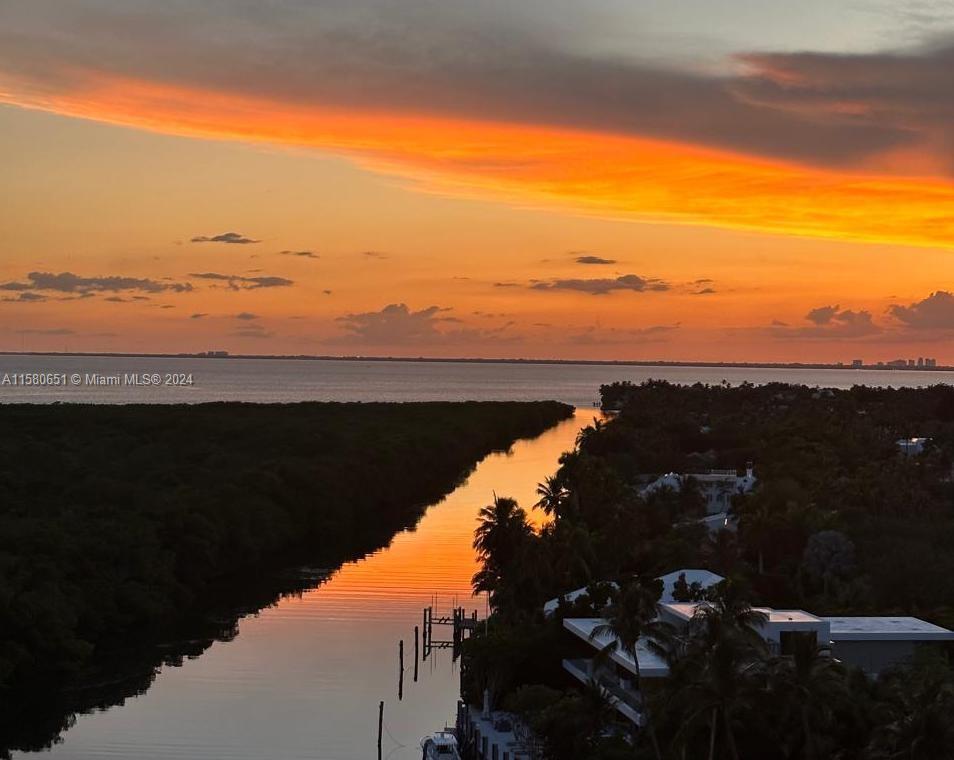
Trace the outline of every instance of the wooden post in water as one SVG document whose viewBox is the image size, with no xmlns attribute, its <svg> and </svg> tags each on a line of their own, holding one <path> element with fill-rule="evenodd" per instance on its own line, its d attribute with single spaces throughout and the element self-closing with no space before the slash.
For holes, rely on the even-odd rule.
<svg viewBox="0 0 954 760">
<path fill-rule="evenodd" d="M 414 631 L 414 682 L 416 683 L 418 679 L 419 645 L 419 630 L 418 626 L 415 626 Z"/>
<path fill-rule="evenodd" d="M 384 701 L 380 701 L 379 704 L 378 727 L 377 750 L 378 760 L 381 760 L 382 756 L 382 742 L 383 720 Z"/>
<path fill-rule="evenodd" d="M 404 666 L 404 642 L 402 638 L 399 643 L 399 686 L 398 691 L 399 701 L 403 701 L 403 688 Z"/>
</svg>

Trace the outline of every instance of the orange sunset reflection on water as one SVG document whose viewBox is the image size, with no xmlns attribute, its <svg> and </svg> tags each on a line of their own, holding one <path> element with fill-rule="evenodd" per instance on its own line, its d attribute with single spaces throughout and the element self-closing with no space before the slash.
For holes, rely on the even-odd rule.
<svg viewBox="0 0 954 760">
<path fill-rule="evenodd" d="M 448 613 L 454 602 L 483 615 L 485 602 L 470 595 L 470 580 L 476 568 L 472 544 L 477 512 L 497 494 L 515 497 L 538 526 L 546 518 L 532 507 L 537 483 L 557 470 L 560 453 L 573 448 L 577 432 L 599 413 L 585 408 L 535 439 L 516 442 L 510 451 L 488 455 L 457 489 L 429 509 L 414 529 L 398 533 L 388 547 L 341 568 L 324 584 L 240 620 L 237 638 L 214 644 L 198 658 L 161 671 L 149 691 L 118 708 L 82 716 L 47 755 L 52 760 L 133 757 L 143 760 L 213 758 L 224 760 L 279 758 L 283 760 L 366 760 L 376 754 L 377 704 L 384 700 L 384 756 L 392 760 L 418 760 L 420 738 L 452 721 L 459 692 L 459 672 L 449 650 L 437 650 L 421 664 L 414 680 L 414 625 L 420 625 L 422 609 L 436 596 L 436 612 Z M 405 643 L 404 699 L 398 699 L 398 641 Z"/>
</svg>

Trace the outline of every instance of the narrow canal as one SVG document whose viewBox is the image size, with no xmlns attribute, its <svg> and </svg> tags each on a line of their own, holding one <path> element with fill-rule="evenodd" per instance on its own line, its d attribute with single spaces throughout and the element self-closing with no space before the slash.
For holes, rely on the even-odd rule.
<svg viewBox="0 0 954 760">
<path fill-rule="evenodd" d="M 325 583 L 243 619 L 234 640 L 215 643 L 198 658 L 162 670 L 149 690 L 119 706 L 78 717 L 59 745 L 43 755 L 51 760 L 117 758 L 151 760 L 160 758 L 286 760 L 368 760 L 376 755 L 378 701 L 385 700 L 383 754 L 392 760 L 419 760 L 419 737 L 452 722 L 459 688 L 458 671 L 449 651 L 437 651 L 420 667 L 418 682 L 413 682 L 413 630 L 423 608 L 436 598 L 437 610 L 449 611 L 455 602 L 484 614 L 485 600 L 470 595 L 470 580 L 476 568 L 472 542 L 477 512 L 497 494 L 513 496 L 530 512 L 537 482 L 556 471 L 559 455 L 572 447 L 578 430 L 592 421 L 594 411 L 585 409 L 535 439 L 516 442 L 510 452 L 489 455 L 459 488 L 429 509 L 415 529 L 397 534 L 387 548 L 341 568 Z M 403 700 L 398 701 L 398 646 L 404 639 L 406 659 Z M 34 757 L 27 753 L 16 753 L 15 758 Z M 530 513 L 537 522 L 543 515 Z"/>
</svg>

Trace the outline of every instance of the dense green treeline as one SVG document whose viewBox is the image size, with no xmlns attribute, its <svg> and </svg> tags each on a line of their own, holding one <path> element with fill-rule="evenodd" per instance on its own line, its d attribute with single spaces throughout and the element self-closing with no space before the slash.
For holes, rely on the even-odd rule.
<svg viewBox="0 0 954 760">
<path fill-rule="evenodd" d="M 954 756 L 954 655 L 949 647 L 925 648 L 917 662 L 872 679 L 811 648 L 784 655 L 769 651 L 752 631 L 753 605 L 807 609 L 818 614 L 913 615 L 950 627 L 954 618 L 954 388 L 825 390 L 793 385 L 682 386 L 650 381 L 641 385 L 619 384 L 603 387 L 604 406 L 621 412 L 584 430 L 554 476 L 539 485 L 537 505 L 553 518 L 541 531 L 531 531 L 524 508 L 503 496 L 483 510 L 475 542 L 482 564 L 473 584 L 490 595 L 495 610 L 487 630 L 466 643 L 462 672 L 463 696 L 475 704 L 489 688 L 495 704 L 518 711 L 537 732 L 539 757 L 756 760 L 872 760 L 877 759 L 940 760 Z M 561 660 L 593 656 L 592 649 L 561 631 L 564 616 L 606 618 L 624 649 L 641 636 L 650 639 L 670 664 L 670 677 L 644 687 L 645 729 L 631 736 L 631 724 L 616 720 L 612 694 L 594 682 L 586 689 L 570 688 Z M 679 493 L 666 488 L 641 496 L 642 487 L 661 473 L 740 469 L 753 460 L 758 483 L 750 495 L 734 497 L 732 508 L 739 530 L 711 532 L 697 520 L 704 514 L 704 500 L 691 480 Z M 659 590 L 651 579 L 678 568 L 708 568 L 728 578 L 686 631 L 661 631 L 653 626 Z M 540 608 L 546 599 L 588 585 L 592 593 L 544 620 Z M 906 457 L 896 440 L 914 436 L 930 437 L 922 453 Z M 619 580 L 619 590 L 600 582 Z"/>
<path fill-rule="evenodd" d="M 534 403 L 304 404 L 277 405 L 221 404 L 161 406 L 0 405 L 0 645 L 0 704 L 13 705 L 21 692 L 49 688 L 82 677 L 84 668 L 115 646 L 169 625 L 200 601 L 212 585 L 233 574 L 293 556 L 328 568 L 387 543 L 395 531 L 413 524 L 425 506 L 450 490 L 480 458 L 493 450 L 506 449 L 519 437 L 534 436 L 572 413 L 572 408 L 553 402 Z"/>
</svg>

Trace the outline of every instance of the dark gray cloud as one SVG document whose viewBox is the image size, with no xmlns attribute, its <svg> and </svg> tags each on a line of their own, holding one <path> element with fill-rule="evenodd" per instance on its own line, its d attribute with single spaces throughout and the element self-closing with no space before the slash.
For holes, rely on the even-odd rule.
<svg viewBox="0 0 954 760">
<path fill-rule="evenodd" d="M 42 294 L 28 291 L 18 293 L 16 296 L 8 296 L 0 298 L 0 301 L 7 302 L 30 303 L 41 302 L 49 300 L 48 297 Z"/>
<path fill-rule="evenodd" d="M 262 242 L 235 232 L 227 232 L 212 236 L 196 236 L 190 239 L 192 243 L 205 243 L 209 242 L 218 243 L 235 244 L 244 245 Z"/>
<path fill-rule="evenodd" d="M 846 55 L 811 53 L 763 53 L 738 56 L 750 69 L 750 75 L 732 84 L 731 90 L 742 100 L 775 113 L 787 115 L 794 122 L 811 122 L 835 129 L 847 129 L 860 134 L 874 130 L 883 135 L 893 133 L 897 145 L 921 143 L 935 149 L 935 154 L 946 161 L 948 171 L 952 170 L 951 152 L 954 147 L 954 89 L 951 85 L 951 73 L 954 69 L 954 43 L 949 40 L 912 50 Z"/>
<path fill-rule="evenodd" d="M 811 310 L 804 316 L 809 325 L 799 326 L 789 326 L 775 320 L 768 329 L 770 335 L 782 339 L 835 339 L 839 340 L 868 338 L 884 333 L 883 328 L 874 323 L 870 312 L 863 310 L 840 310 L 838 306 L 823 306 Z"/>
<path fill-rule="evenodd" d="M 361 255 L 367 258 L 382 260 L 390 258 L 389 254 L 379 251 L 371 250 L 361 251 Z"/>
<path fill-rule="evenodd" d="M 588 293 L 594 295 L 604 295 L 617 291 L 645 292 L 656 291 L 666 291 L 670 289 L 670 285 L 662 280 L 651 278 L 645 278 L 632 274 L 628 274 L 613 278 L 603 278 L 585 279 L 575 278 L 536 282 L 530 285 L 530 289 L 545 291 L 567 290 Z"/>
<path fill-rule="evenodd" d="M 192 278 L 215 281 L 225 283 L 224 287 L 233 290 L 251 290 L 264 288 L 293 286 L 294 281 L 286 278 L 274 276 L 261 276 L 249 277 L 245 276 L 212 272 L 204 272 L 200 273 L 189 273 Z"/>
<path fill-rule="evenodd" d="M 284 250 L 279 252 L 279 255 L 289 256 L 303 258 L 318 259 L 321 257 L 316 253 L 309 250 L 301 250 L 297 251 L 291 250 Z"/>
<path fill-rule="evenodd" d="M 830 324 L 839 312 L 841 306 L 837 305 L 818 307 L 810 310 L 806 316 L 806 319 L 816 325 L 825 325 Z"/>
<path fill-rule="evenodd" d="M 714 294 L 718 291 L 711 287 L 706 287 L 697 291 L 693 291 L 693 295 L 707 295 Z"/>
<path fill-rule="evenodd" d="M 204 318 L 208 316 L 208 313 L 193 313 L 190 317 L 190 319 L 200 319 Z"/>
<path fill-rule="evenodd" d="M 86 277 L 69 272 L 53 273 L 36 271 L 28 273 L 26 282 L 17 281 L 0 284 L 0 290 L 23 291 L 40 291 L 73 294 L 87 297 L 97 293 L 108 292 L 138 291 L 148 293 L 171 292 L 190 292 L 193 288 L 190 283 L 111 275 L 107 276 Z M 29 300 L 22 297 L 28 294 L 22 291 L 20 300 Z"/>
<path fill-rule="evenodd" d="M 340 344 L 364 344 L 378 346 L 428 345 L 441 344 L 445 345 L 464 344 L 479 342 L 511 342 L 520 340 L 520 336 L 508 333 L 514 322 L 490 329 L 478 329 L 459 327 L 447 329 L 447 325 L 459 324 L 461 320 L 447 313 L 451 309 L 433 306 L 415 311 L 403 303 L 387 305 L 379 311 L 346 314 L 336 319 L 347 332 L 326 342 Z"/>
<path fill-rule="evenodd" d="M 925 298 L 906 306 L 900 305 L 892 305 L 889 309 L 889 314 L 899 321 L 907 328 L 917 330 L 945 330 L 954 329 L 954 294 L 947 291 L 936 291 Z"/>
<path fill-rule="evenodd" d="M 584 52 L 573 33 L 540 33 L 560 27 L 539 13 L 526 15 L 518 3 L 435 4 L 432 0 L 407 0 L 399 4 L 384 2 L 273 0 L 266 5 L 235 1 L 157 3 L 147 0 L 76 2 L 72 0 L 8 0 L 0 14 L 0 68 L 25 91 L 49 96 L 82 89 L 88 73 L 276 99 L 289 105 L 382 109 L 583 128 L 688 142 L 824 164 L 853 162 L 889 148 L 917 143 L 935 130 L 951 134 L 951 47 L 863 55 L 751 54 L 740 58 L 748 68 L 742 74 L 650 64 L 645 57 Z"/>
<path fill-rule="evenodd" d="M 579 264 L 588 265 L 609 265 L 617 263 L 615 259 L 609 259 L 594 255 L 588 254 L 584 254 L 575 256 L 575 262 Z"/>
<path fill-rule="evenodd" d="M 256 314 L 249 312 L 241 312 L 236 314 L 234 318 L 238 320 L 247 321 L 256 320 L 260 318 L 260 316 Z"/>
</svg>

